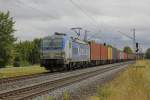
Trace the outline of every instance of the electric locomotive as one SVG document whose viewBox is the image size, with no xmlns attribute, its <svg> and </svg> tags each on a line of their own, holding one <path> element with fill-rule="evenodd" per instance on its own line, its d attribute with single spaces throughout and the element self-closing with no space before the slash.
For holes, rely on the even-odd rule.
<svg viewBox="0 0 150 100">
<path fill-rule="evenodd" d="M 47 69 L 52 71 L 55 70 L 61 70 L 66 69 L 68 70 L 73 69 L 79 67 L 84 67 L 88 66 L 88 65 L 90 61 L 90 48 L 89 44 L 76 38 L 70 37 L 66 34 L 62 33 L 57 33 L 57 31 L 54 35 L 43 38 L 41 42 L 41 66 L 43 66 Z"/>
</svg>

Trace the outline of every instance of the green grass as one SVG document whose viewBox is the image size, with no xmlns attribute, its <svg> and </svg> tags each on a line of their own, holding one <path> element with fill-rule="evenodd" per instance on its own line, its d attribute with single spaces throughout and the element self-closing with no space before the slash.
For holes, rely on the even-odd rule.
<svg viewBox="0 0 150 100">
<path fill-rule="evenodd" d="M 43 68 L 45 67 L 40 67 L 39 65 L 35 65 L 33 66 L 19 67 L 15 67 L 1 68 L 0 71 L 0 78 L 14 77 L 17 76 L 27 75 L 39 73 L 47 72 L 48 71 Z"/>
<path fill-rule="evenodd" d="M 101 88 L 99 86 L 97 89 L 97 95 L 93 96 L 88 98 L 88 100 L 150 100 L 150 61 L 146 60 L 141 60 L 143 61 L 137 61 L 137 63 L 133 65 L 130 65 L 128 69 L 126 71 L 122 72 L 113 80 L 109 83 L 108 83 Z"/>
</svg>

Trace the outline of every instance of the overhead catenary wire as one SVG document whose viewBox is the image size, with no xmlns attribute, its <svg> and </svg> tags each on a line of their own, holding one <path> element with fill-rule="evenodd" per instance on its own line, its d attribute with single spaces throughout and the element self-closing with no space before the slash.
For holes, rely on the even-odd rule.
<svg viewBox="0 0 150 100">
<path fill-rule="evenodd" d="M 90 19 L 90 23 L 91 22 L 99 29 L 101 29 L 100 25 L 101 26 L 98 22 L 99 21 L 95 20 L 96 19 L 92 16 L 94 15 L 89 14 L 87 10 L 86 9 L 82 7 L 77 3 L 72 0 L 69 0 L 71 3 L 83 13 Z M 39 11 L 41 13 L 42 13 L 51 18 L 55 18 L 53 16 L 49 14 L 45 11 L 38 8 L 29 4 L 28 5 L 24 4 L 26 3 L 21 0 L 17 0 L 18 2 L 17 6 L 18 4 L 19 6 L 19 2 L 20 3 L 27 6 L 32 9 Z M 121 34 L 131 39 L 134 39 L 132 37 L 124 33 Z M 146 41 L 142 42 L 144 41 L 139 42 L 144 45 L 150 45 L 150 44 L 145 42 Z M 96 35 L 100 32 L 95 33 L 97 34 L 93 34 Z M 67 27 L 63 26 L 66 28 L 69 28 Z"/>
<path fill-rule="evenodd" d="M 150 45 L 150 43 L 144 41 L 139 39 L 137 39 L 135 40 L 141 44 L 146 45 Z M 130 39 L 134 39 L 134 38 L 128 35 L 126 35 L 128 34 L 120 31 L 117 31 L 120 33 Z"/>
<path fill-rule="evenodd" d="M 49 14 L 42 10 L 37 7 L 34 6 L 30 4 L 26 4 L 24 1 L 20 0 L 16 0 L 17 4 L 16 2 L 16 5 L 20 6 L 20 4 L 24 5 L 32 9 L 44 14 L 51 18 L 55 19 L 55 17 Z"/>
<path fill-rule="evenodd" d="M 83 7 L 79 6 L 80 5 L 76 3 L 72 0 L 69 0 L 71 3 L 83 13 L 91 20 L 93 24 L 95 24 L 96 27 L 100 29 L 100 26 L 98 22 L 97 24 L 97 22 L 93 16 L 88 13 L 87 12 L 84 8 L 83 10 Z"/>
<path fill-rule="evenodd" d="M 86 9 L 85 9 L 78 4 L 73 1 L 74 0 L 68 0 L 78 9 L 86 16 L 90 19 L 90 23 L 91 21 L 95 27 L 96 26 L 100 31 L 101 29 L 101 25 L 97 22 L 93 16 L 86 11 Z M 93 37 L 93 36 L 98 34 L 99 32 L 98 32 L 93 35 L 89 37 Z"/>
<path fill-rule="evenodd" d="M 87 16 L 96 27 L 100 29 L 100 26 L 94 18 L 94 17 L 88 14 L 85 9 L 82 8 L 76 3 L 72 0 L 68 0 L 71 1 L 72 4 L 76 7 L 83 13 Z M 26 3 L 21 0 L 17 0 L 17 4 L 16 5 L 20 6 L 20 4 L 24 5 L 34 10 L 36 10 L 40 12 L 41 13 L 42 13 L 47 16 L 51 18 L 54 18 L 54 16 L 50 15 L 46 12 L 40 9 L 35 6 L 33 6 L 29 4 L 24 4 Z M 98 34 L 97 32 L 95 35 Z M 67 28 L 66 26 L 65 28 Z M 93 38 L 93 35 L 92 36 Z"/>
<path fill-rule="evenodd" d="M 130 36 L 123 32 L 119 31 L 118 32 L 130 39 L 134 39 L 134 38 Z"/>
<path fill-rule="evenodd" d="M 135 29 L 133 29 L 133 37 L 130 36 L 123 32 L 117 31 L 120 33 L 133 41 L 133 51 L 136 52 L 136 47 L 135 46 L 136 42 L 135 35 Z"/>
<path fill-rule="evenodd" d="M 99 24 L 92 15 L 88 14 L 86 10 L 84 9 L 82 8 L 84 7 L 78 6 L 80 5 L 76 3 L 72 0 L 69 0 L 71 3 L 83 13 L 94 23 L 92 24 L 96 24 L 94 25 L 98 27 L 97 28 L 101 29 L 100 25 L 101 26 L 100 24 L 99 26 Z M 103 40 L 104 40 L 102 37 L 96 36 L 99 32 L 96 33 L 89 37 L 91 38 L 96 37 L 94 38 L 99 38 Z M 124 33 L 124 35 L 125 35 L 125 34 Z M 130 38 L 131 38 L 131 37 L 130 36 Z"/>
<path fill-rule="evenodd" d="M 22 6 L 19 4 L 25 5 L 23 6 L 27 6 L 27 8 L 31 8 L 33 10 L 39 11 L 38 12 L 43 14 L 44 15 L 50 17 L 48 18 L 56 19 L 55 16 L 52 15 L 46 12 L 47 8 L 45 11 L 38 8 L 38 7 L 30 5 L 32 4 L 27 4 L 22 0 L 16 0 L 16 3 L 14 3 L 18 6 Z M 63 27 L 67 29 L 69 28 L 66 26 L 65 27 L 63 23 Z"/>
</svg>

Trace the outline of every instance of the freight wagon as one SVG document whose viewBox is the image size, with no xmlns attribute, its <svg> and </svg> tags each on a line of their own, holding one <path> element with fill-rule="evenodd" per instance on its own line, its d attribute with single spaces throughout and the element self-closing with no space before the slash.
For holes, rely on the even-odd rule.
<svg viewBox="0 0 150 100">
<path fill-rule="evenodd" d="M 107 46 L 105 46 L 101 44 L 100 45 L 100 50 L 101 48 L 100 52 L 101 50 L 100 54 L 101 60 L 101 64 L 106 64 L 107 63 L 108 55 L 108 50 Z"/>
<path fill-rule="evenodd" d="M 113 63 L 117 62 L 117 49 L 113 47 L 112 48 L 112 61 Z"/>
<path fill-rule="evenodd" d="M 123 62 L 124 60 L 124 52 L 120 51 L 120 61 Z"/>
<path fill-rule="evenodd" d="M 105 46 L 101 44 L 97 43 L 93 41 L 91 41 L 89 42 L 90 48 L 90 56 L 91 64 L 94 65 L 106 64 L 108 59 L 108 48 Z"/>
<path fill-rule="evenodd" d="M 120 52 L 122 51 L 118 50 L 117 51 L 117 62 L 121 62 Z"/>
<path fill-rule="evenodd" d="M 90 48 L 90 55 L 91 65 L 99 65 L 101 62 L 100 63 L 101 59 L 101 55 L 100 57 L 101 53 L 101 50 L 100 45 L 94 42 L 94 41 L 90 41 L 92 42 L 89 42 Z"/>
<path fill-rule="evenodd" d="M 124 61 L 131 60 L 135 59 L 134 54 L 127 54 L 117 49 L 118 48 L 104 46 L 103 44 L 97 43 L 93 41 L 86 42 L 81 40 L 77 38 L 70 37 L 67 35 L 63 33 L 55 33 L 54 35 L 50 37 L 50 36 L 43 38 L 41 44 L 41 57 L 40 55 L 41 66 L 43 66 L 47 69 L 52 71 L 55 70 L 62 70 L 66 69 L 67 70 L 86 67 L 99 65 L 103 64 L 107 64 L 119 62 Z"/>
<path fill-rule="evenodd" d="M 110 47 L 106 48 L 108 49 L 108 53 L 107 51 L 108 57 L 107 62 L 110 63 L 112 63 L 112 59 L 113 61 L 112 56 L 112 48 Z"/>
</svg>

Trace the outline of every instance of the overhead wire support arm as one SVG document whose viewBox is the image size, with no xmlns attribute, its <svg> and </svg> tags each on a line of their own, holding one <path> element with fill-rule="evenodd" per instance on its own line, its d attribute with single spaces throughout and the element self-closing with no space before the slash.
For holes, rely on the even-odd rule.
<svg viewBox="0 0 150 100">
<path fill-rule="evenodd" d="M 131 31 L 133 31 L 133 37 L 130 36 L 125 33 L 124 33 L 120 31 L 117 31 L 120 33 L 130 39 L 133 40 L 133 49 L 136 54 L 137 49 L 136 51 L 136 41 L 135 32 L 135 28 Z"/>
<path fill-rule="evenodd" d="M 127 34 L 120 31 L 118 31 L 118 32 L 127 37 L 133 40 L 134 38 L 128 35 Z"/>
</svg>

